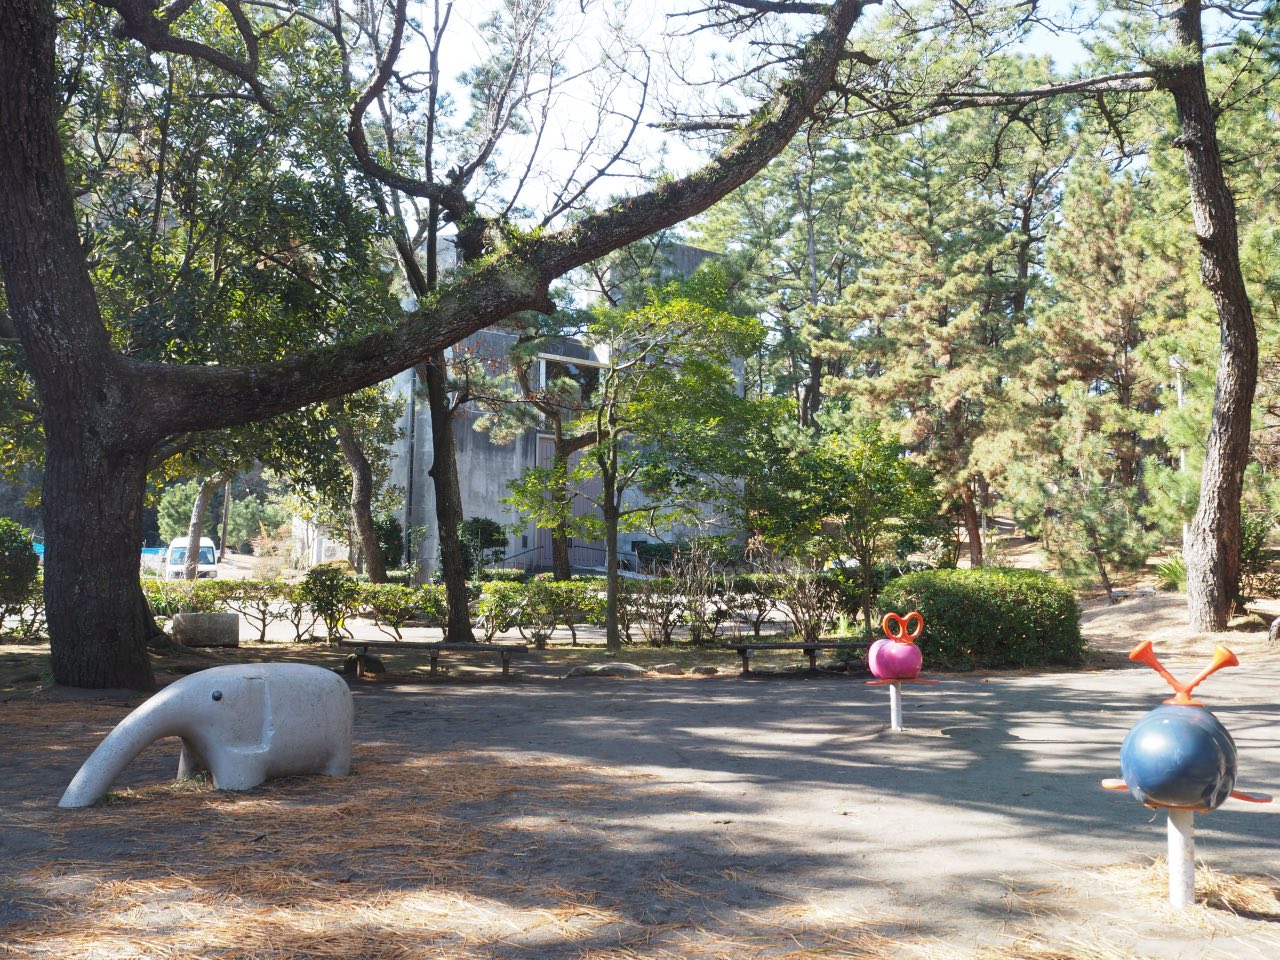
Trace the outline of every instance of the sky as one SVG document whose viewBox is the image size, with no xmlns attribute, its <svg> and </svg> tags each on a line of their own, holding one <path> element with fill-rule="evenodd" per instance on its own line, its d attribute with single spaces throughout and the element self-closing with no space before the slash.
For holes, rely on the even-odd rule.
<svg viewBox="0 0 1280 960">
<path fill-rule="evenodd" d="M 706 145 L 688 142 L 650 126 L 661 118 L 654 105 L 664 101 L 685 100 L 700 88 L 683 83 L 687 79 L 704 80 L 729 62 L 727 55 L 746 46 L 741 40 L 734 46 L 710 33 L 674 37 L 689 20 L 670 15 L 700 7 L 696 0 L 654 0 L 638 3 L 615 0 L 507 0 L 533 6 L 555 6 L 555 13 L 539 36 L 571 81 L 565 80 L 547 116 L 539 148 L 543 159 L 529 172 L 521 199 L 530 210 L 545 211 L 568 170 L 578 161 L 577 150 L 596 131 L 601 99 L 614 111 L 604 123 L 605 139 L 612 143 L 628 129 L 626 115 L 640 101 L 639 83 L 625 78 L 626 70 L 650 70 L 646 123 L 635 132 L 630 152 L 634 164 L 616 168 L 620 175 L 602 178 L 585 195 L 597 204 L 640 187 L 634 173 L 684 173 L 700 165 L 706 157 Z M 486 60 L 490 52 L 477 27 L 494 5 L 493 0 L 454 3 L 441 58 L 444 86 L 458 98 L 459 115 L 467 113 L 465 88 L 456 81 L 465 71 Z M 1086 61 L 1087 51 L 1076 36 L 1037 26 L 1013 49 L 1028 53 L 1050 55 L 1060 70 L 1069 70 Z M 525 157 L 534 141 L 532 134 L 506 140 L 508 179 L 490 194 L 494 199 L 524 173 Z M 1069 5 L 1071 0 L 1045 0 L 1038 9 L 1042 16 L 1065 22 L 1089 15 Z M 429 24 L 435 0 L 419 0 L 415 12 Z M 584 169 L 594 170 L 610 152 L 602 149 L 584 159 Z M 812 29 L 813 17 L 788 17 L 796 33 Z M 405 63 L 422 62 L 422 51 L 407 50 Z M 650 53 L 647 64 L 639 51 Z"/>
</svg>

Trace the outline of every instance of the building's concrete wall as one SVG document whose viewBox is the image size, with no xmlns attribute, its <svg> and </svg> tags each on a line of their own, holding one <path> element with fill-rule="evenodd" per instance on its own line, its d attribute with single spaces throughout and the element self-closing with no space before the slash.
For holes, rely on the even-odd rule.
<svg viewBox="0 0 1280 960">
<path fill-rule="evenodd" d="M 424 388 L 413 371 L 406 371 L 393 380 L 393 389 L 406 398 L 406 409 L 388 482 L 405 490 L 405 508 L 401 519 L 406 529 L 421 527 L 423 535 L 414 547 L 421 576 L 428 579 L 438 567 L 438 541 L 434 486 L 429 473 L 433 460 L 431 419 Z M 487 433 L 475 427 L 482 412 L 470 407 L 462 407 L 454 421 L 459 480 L 464 517 L 488 517 L 508 528 L 519 519 L 503 501 L 510 493 L 508 485 L 536 462 L 537 434 L 531 429 L 509 444 L 495 444 Z M 500 331 L 486 330 L 466 339 L 461 346 L 483 357 L 504 358 L 514 341 L 514 335 Z M 510 558 L 536 546 L 536 529 L 531 522 L 509 536 L 507 554 Z"/>
<path fill-rule="evenodd" d="M 490 517 L 509 529 L 519 519 L 503 501 L 509 494 L 509 483 L 538 463 L 538 432 L 530 429 L 509 445 L 496 444 L 475 425 L 482 412 L 465 406 L 453 421 L 464 517 Z M 423 534 L 415 549 L 420 578 L 429 579 L 438 566 L 438 538 L 433 484 L 429 472 L 432 462 L 431 423 L 425 392 L 413 371 L 405 371 L 392 381 L 393 390 L 406 398 L 400 441 L 396 442 L 389 482 L 405 490 L 405 505 L 401 519 L 407 532 L 412 527 L 422 528 Z M 507 555 L 516 566 L 546 566 L 550 563 L 549 549 L 538 552 L 539 530 L 530 522 L 509 535 Z M 505 358 L 517 337 L 505 331 L 489 329 L 465 339 L 459 347 L 485 358 Z M 670 274 L 690 274 L 712 253 L 692 247 L 675 246 L 670 253 Z M 712 511 L 707 509 L 708 524 L 697 527 L 682 527 L 662 532 L 665 540 L 728 532 L 728 526 L 711 521 Z M 576 340 L 562 339 L 546 350 L 550 354 L 604 362 Z M 633 541 L 654 541 L 652 533 L 621 534 L 618 550 L 625 566 L 634 567 Z M 575 566 L 593 566 L 598 553 L 598 566 L 603 566 L 603 544 L 584 545 L 571 553 Z M 640 504 L 638 494 L 628 498 L 628 505 Z M 742 382 L 741 363 L 734 365 Z"/>
</svg>

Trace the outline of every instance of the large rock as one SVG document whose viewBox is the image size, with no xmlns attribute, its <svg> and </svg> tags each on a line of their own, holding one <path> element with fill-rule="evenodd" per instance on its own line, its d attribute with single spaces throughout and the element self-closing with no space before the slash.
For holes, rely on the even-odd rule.
<svg viewBox="0 0 1280 960">
<path fill-rule="evenodd" d="M 638 665 L 620 662 L 589 665 L 579 665 L 574 667 L 566 674 L 566 678 L 582 676 L 626 677 L 644 677 L 648 671 Z"/>
<path fill-rule="evenodd" d="M 180 613 L 175 616 L 173 622 L 173 637 L 176 643 L 190 647 L 238 647 L 240 618 L 237 613 L 220 612 L 216 613 Z"/>
<path fill-rule="evenodd" d="M 652 672 L 665 675 L 683 675 L 685 670 L 675 663 L 665 663 L 656 665 L 651 668 Z"/>
<path fill-rule="evenodd" d="M 717 667 L 708 665 L 701 665 L 693 668 L 690 672 L 694 674 L 707 676 L 716 675 L 720 672 Z"/>
</svg>

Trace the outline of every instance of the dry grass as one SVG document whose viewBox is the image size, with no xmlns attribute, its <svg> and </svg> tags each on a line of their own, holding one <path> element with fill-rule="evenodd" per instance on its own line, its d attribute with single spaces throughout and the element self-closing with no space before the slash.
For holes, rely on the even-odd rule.
<svg viewBox="0 0 1280 960">
<path fill-rule="evenodd" d="M 106 803 L 83 810 L 58 810 L 48 798 L 12 802 L 5 811 L 7 825 L 42 837 L 41 851 L 4 864 L 0 874 L 0 904 L 8 903 L 14 921 L 0 927 L 0 958 L 291 960 L 339 958 L 374 960 L 465 960 L 510 953 L 539 958 L 550 953 L 590 960 L 647 957 L 799 960 L 808 956 L 865 960 L 890 956 L 894 943 L 871 920 L 789 906 L 756 915 L 719 909 L 707 896 L 715 878 L 652 878 L 650 906 L 687 908 L 679 922 L 650 922 L 644 905 L 609 903 L 595 892 L 555 883 L 538 866 L 538 852 L 551 829 L 573 829 L 573 816 L 607 790 L 634 789 L 649 778 L 624 778 L 597 768 L 463 751 L 396 757 L 393 744 L 358 749 L 353 777 L 280 779 L 245 794 L 219 792 L 200 780 L 112 793 Z M 63 749 L 83 756 L 128 709 L 120 704 L 23 702 L 0 706 L 0 738 L 22 747 L 21 764 Z M 512 870 L 527 856 L 532 867 Z"/>
<path fill-rule="evenodd" d="M 1173 913 L 1194 925 L 1212 924 L 1215 913 L 1269 922 L 1280 922 L 1280 878 L 1269 876 L 1239 876 L 1220 872 L 1202 863 L 1197 863 L 1195 881 L 1197 906 L 1196 910 Z M 1143 899 L 1144 907 L 1154 910 L 1167 910 L 1168 886 L 1168 866 L 1164 858 L 1158 858 L 1146 866 L 1123 865 L 1100 871 L 1099 876 L 1126 895 Z"/>
<path fill-rule="evenodd" d="M 1147 960 L 1144 956 L 1122 949 L 1092 942 L 1070 939 L 1052 942 L 1033 936 L 1027 936 L 1007 944 L 972 948 L 933 944 L 916 951 L 911 955 L 923 960 Z"/>
</svg>

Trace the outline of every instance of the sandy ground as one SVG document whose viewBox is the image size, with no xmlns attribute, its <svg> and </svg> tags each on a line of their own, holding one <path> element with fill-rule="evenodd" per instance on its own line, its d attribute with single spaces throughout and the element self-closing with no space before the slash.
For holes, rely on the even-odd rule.
<svg viewBox="0 0 1280 960">
<path fill-rule="evenodd" d="M 1098 787 L 1099 777 L 1118 776 L 1118 747 L 1129 725 L 1168 694 L 1164 684 L 1146 668 L 1114 666 L 1136 639 L 1152 638 L 1178 677 L 1198 670 L 1217 637 L 1191 637 L 1182 625 L 1178 597 L 1160 594 L 1086 611 L 1085 632 L 1103 654 L 1096 669 L 1070 673 L 945 676 L 940 684 L 905 689 L 906 734 L 887 733 L 887 693 L 848 677 L 565 679 L 553 653 L 525 664 L 516 682 L 402 682 L 393 678 L 354 685 L 361 756 L 424 757 L 446 751 L 534 769 L 588 769 L 600 789 L 568 803 L 512 795 L 467 809 L 468 822 L 488 824 L 485 882 L 522 892 L 505 903 L 512 914 L 568 895 L 598 912 L 566 934 L 477 912 L 440 919 L 434 943 L 457 941 L 453 956 L 541 958 L 808 957 L 978 957 L 989 946 L 1018 957 L 1269 958 L 1280 956 L 1280 917 L 1252 918 L 1201 909 L 1177 918 L 1162 907 L 1159 887 L 1137 879 L 1137 870 L 1165 852 L 1164 817 Z M 1240 787 L 1280 788 L 1279 657 L 1265 649 L 1265 634 L 1227 633 L 1244 666 L 1207 680 L 1200 694 L 1232 731 L 1240 748 Z M 76 749 L 37 756 L 7 747 L 0 759 L 0 809 L 21 813 L 19 825 L 0 834 L 0 875 L 13 891 L 31 888 L 26 876 L 68 852 L 53 839 L 60 813 L 51 807 L 83 757 Z M 1280 809 L 1233 802 L 1197 821 L 1200 857 L 1221 872 L 1262 876 L 1280 875 Z M 135 840 L 107 826 L 81 833 L 76 856 L 106 866 Z M 152 747 L 125 774 L 125 784 L 155 783 L 171 776 L 176 747 Z M 16 896 L 0 907 L 0 956 L 5 956 L 6 922 L 18 930 L 33 909 Z M 319 815 L 343 790 L 331 783 L 305 788 Z M 21 947 L 12 956 L 73 955 Z M 1051 944 L 1057 952 L 1035 953 L 1034 944 Z"/>
</svg>

